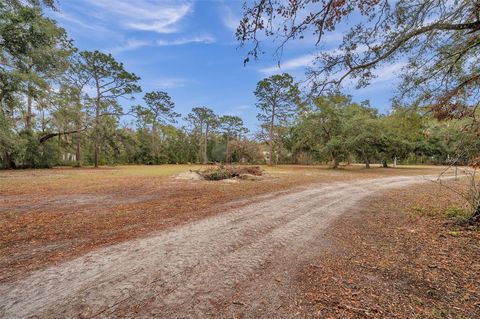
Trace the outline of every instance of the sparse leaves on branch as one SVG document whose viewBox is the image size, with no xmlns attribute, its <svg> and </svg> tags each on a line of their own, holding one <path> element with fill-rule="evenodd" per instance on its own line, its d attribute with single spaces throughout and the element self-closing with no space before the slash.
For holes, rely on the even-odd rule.
<svg viewBox="0 0 480 319">
<path fill-rule="evenodd" d="M 472 116 L 479 100 L 480 76 L 480 13 L 480 0 L 400 0 L 395 2 L 386 0 L 349 0 L 345 1 L 327 0 L 302 0 L 294 1 L 268 0 L 259 0 L 246 4 L 243 17 L 237 30 L 237 37 L 241 44 L 250 46 L 250 55 L 256 57 L 262 52 L 260 45 L 261 34 L 276 39 L 279 44 L 276 53 L 280 53 L 288 43 L 310 36 L 314 36 L 319 50 L 315 60 L 315 64 L 307 73 L 313 84 L 313 91 L 318 94 L 329 91 L 335 91 L 348 79 L 353 79 L 359 88 L 368 85 L 375 76 L 375 69 L 394 63 L 403 65 L 403 84 L 400 88 L 398 98 L 405 101 L 431 106 L 434 113 L 440 119 Z M 355 13 L 360 13 L 359 23 L 346 34 L 337 50 L 322 51 L 322 37 L 328 32 L 332 31 L 348 17 Z"/>
</svg>

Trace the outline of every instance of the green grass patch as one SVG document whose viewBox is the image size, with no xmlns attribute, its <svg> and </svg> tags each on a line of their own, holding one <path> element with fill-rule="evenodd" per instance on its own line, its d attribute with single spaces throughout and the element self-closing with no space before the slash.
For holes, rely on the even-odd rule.
<svg viewBox="0 0 480 319">
<path fill-rule="evenodd" d="M 470 212 L 463 208 L 457 207 L 446 207 L 444 211 L 444 215 L 445 217 L 450 219 L 457 223 L 463 223 L 467 221 L 468 221 L 471 216 Z"/>
<path fill-rule="evenodd" d="M 424 216 L 433 217 L 437 216 L 437 214 L 433 209 L 421 206 L 412 206 L 410 209 L 412 215 L 420 216 Z"/>
</svg>

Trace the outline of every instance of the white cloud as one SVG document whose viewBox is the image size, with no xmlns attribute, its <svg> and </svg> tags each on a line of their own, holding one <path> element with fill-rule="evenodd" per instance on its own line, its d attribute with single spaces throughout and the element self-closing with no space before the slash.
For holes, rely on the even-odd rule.
<svg viewBox="0 0 480 319">
<path fill-rule="evenodd" d="M 328 44 L 336 43 L 340 43 L 343 39 L 344 35 L 342 33 L 338 32 L 328 32 L 323 35 L 322 36 L 320 43 L 330 43 Z M 315 38 L 315 41 L 319 40 L 317 39 L 319 38 Z"/>
<path fill-rule="evenodd" d="M 373 79 L 371 83 L 381 82 L 396 79 L 398 78 L 398 73 L 405 65 L 406 67 L 406 62 L 397 62 L 395 63 L 383 66 L 378 69 L 374 71 L 374 73 L 377 77 Z"/>
<path fill-rule="evenodd" d="M 228 110 L 221 115 L 243 116 L 247 110 L 251 108 L 251 105 L 245 104 L 243 105 L 239 105 L 232 107 L 228 108 L 230 109 Z"/>
<path fill-rule="evenodd" d="M 66 22 L 69 22 L 74 24 L 82 28 L 93 30 L 98 30 L 98 27 L 91 24 L 86 23 L 74 17 L 73 16 L 61 11 L 54 11 L 53 14 L 56 18 Z"/>
<path fill-rule="evenodd" d="M 181 78 L 160 78 L 155 80 L 154 85 L 156 87 L 160 90 L 165 89 L 170 89 L 175 88 L 184 87 L 193 81 L 189 80 L 191 79 Z"/>
<path fill-rule="evenodd" d="M 315 60 L 319 55 L 319 53 L 334 54 L 332 55 L 339 54 L 343 51 L 337 48 L 331 48 L 333 49 L 323 50 L 318 53 L 313 53 L 304 55 L 294 58 L 285 60 L 285 61 L 280 63 L 280 67 L 277 65 L 269 67 L 259 69 L 258 72 L 265 74 L 273 74 L 288 71 L 294 70 L 300 68 L 304 68 L 313 66 Z M 360 45 L 354 52 L 360 53 L 364 52 L 368 49 L 365 45 Z"/>
<path fill-rule="evenodd" d="M 115 47 L 109 50 L 111 53 L 115 54 L 127 51 L 135 50 L 135 49 L 147 46 L 149 46 L 153 45 L 153 43 L 149 41 L 132 39 L 128 39 L 125 44 Z"/>
<path fill-rule="evenodd" d="M 373 74 L 377 76 L 369 82 L 371 83 L 366 87 L 355 90 L 366 92 L 373 90 L 377 90 L 384 87 L 391 87 L 396 84 L 399 79 L 399 74 L 401 70 L 406 64 L 406 62 L 398 62 L 382 66 L 374 70 Z M 348 88 L 353 88 L 356 84 L 355 79 L 350 78 L 345 81 L 344 85 Z"/>
<path fill-rule="evenodd" d="M 182 38 L 170 40 L 157 40 L 155 41 L 131 39 L 126 40 L 123 44 L 119 45 L 108 50 L 110 52 L 114 54 L 130 51 L 140 48 L 148 46 L 154 47 L 163 46 L 174 46 L 187 44 L 192 43 L 197 43 L 210 44 L 215 42 L 214 38 L 208 35 L 198 36 L 187 38 Z"/>
<path fill-rule="evenodd" d="M 321 49 L 323 45 L 334 46 L 338 46 L 342 42 L 344 35 L 342 32 L 336 31 L 329 31 L 322 35 L 320 42 L 318 44 L 318 35 L 312 33 L 306 32 L 305 33 L 302 38 L 291 39 L 288 44 L 288 47 L 293 47 L 298 48 L 299 46 L 307 48 L 316 47 Z"/>
<path fill-rule="evenodd" d="M 262 68 L 258 71 L 264 74 L 270 74 L 282 72 L 292 70 L 299 68 L 304 68 L 312 65 L 315 59 L 316 55 L 314 54 L 308 54 L 296 58 L 285 60 L 285 62 L 281 63 L 279 68 L 278 65 L 270 67 Z"/>
<path fill-rule="evenodd" d="M 356 87 L 358 80 L 350 77 L 346 78 L 342 83 L 343 87 L 348 90 L 353 90 L 359 92 L 366 93 L 370 91 L 379 90 L 385 88 L 391 88 L 396 85 L 399 78 L 399 72 L 406 64 L 406 62 L 401 61 L 394 63 L 380 66 L 372 71 L 372 72 L 376 77 L 371 80 L 370 81 L 368 86 L 357 89 Z M 336 75 L 338 76 L 342 75 L 345 73 L 340 73 Z"/>
<path fill-rule="evenodd" d="M 199 36 L 184 38 L 180 38 L 172 40 L 158 40 L 156 41 L 156 45 L 161 46 L 171 46 L 182 45 L 192 43 L 196 43 L 211 44 L 215 42 L 215 38 L 209 35 L 205 35 L 203 36 Z"/>
<path fill-rule="evenodd" d="M 164 1 L 142 0 L 131 1 L 123 0 L 87 0 L 88 2 L 102 10 L 102 12 L 97 12 L 99 16 L 103 16 L 106 22 L 116 21 L 125 28 L 144 31 L 150 31 L 160 33 L 173 33 L 178 31 L 178 24 L 192 9 L 192 4 L 182 1 Z"/>
<path fill-rule="evenodd" d="M 228 6 L 224 6 L 220 9 L 220 13 L 223 24 L 229 29 L 235 32 L 236 32 L 237 28 L 238 27 L 240 22 L 240 18 L 234 14 L 232 10 Z"/>
</svg>

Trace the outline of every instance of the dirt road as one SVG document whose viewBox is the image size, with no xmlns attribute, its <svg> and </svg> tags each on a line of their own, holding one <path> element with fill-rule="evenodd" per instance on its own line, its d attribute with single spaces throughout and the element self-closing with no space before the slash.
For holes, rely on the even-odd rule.
<svg viewBox="0 0 480 319">
<path fill-rule="evenodd" d="M 315 247 L 329 244 L 322 237 L 323 231 L 334 218 L 347 211 L 355 210 L 360 200 L 385 188 L 396 188 L 426 182 L 426 177 L 413 176 L 409 177 L 392 177 L 346 183 L 312 186 L 284 194 L 268 196 L 259 201 L 225 213 L 148 237 L 101 249 L 65 263 L 36 272 L 23 279 L 0 286 L 0 317 L 4 318 L 115 317 L 162 317 L 166 318 L 229 317 L 240 315 L 248 317 L 289 317 L 295 315 L 289 312 L 289 295 L 294 293 L 289 283 L 296 279 L 290 275 L 295 268 L 310 261 Z"/>
</svg>

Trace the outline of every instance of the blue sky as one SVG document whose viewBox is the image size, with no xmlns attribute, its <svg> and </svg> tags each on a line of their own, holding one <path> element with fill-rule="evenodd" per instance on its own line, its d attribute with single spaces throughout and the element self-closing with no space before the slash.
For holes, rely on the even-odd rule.
<svg viewBox="0 0 480 319">
<path fill-rule="evenodd" d="M 326 36 L 320 48 L 315 48 L 313 38 L 290 44 L 284 51 L 279 70 L 274 52 L 275 44 L 270 42 L 265 43 L 266 54 L 244 66 L 242 61 L 246 56 L 246 50 L 239 47 L 234 35 L 242 10 L 243 0 L 184 0 L 59 0 L 59 11 L 49 13 L 68 33 L 80 50 L 98 50 L 113 54 L 116 59 L 124 63 L 127 70 L 135 73 L 142 78 L 140 83 L 144 91 L 161 90 L 168 92 L 176 104 L 177 111 L 185 115 L 195 106 L 206 106 L 212 108 L 218 115 L 232 114 L 241 116 L 250 130 L 257 130 L 254 90 L 258 80 L 275 73 L 288 72 L 299 80 L 303 77 L 305 69 L 311 63 L 313 54 L 320 49 L 327 50 L 336 47 L 341 40 L 342 30 L 346 30 L 348 23 Z M 400 62 L 377 70 L 378 78 L 374 80 L 371 86 L 361 90 L 355 90 L 347 87 L 345 91 L 353 96 L 355 101 L 370 100 L 372 105 L 383 112 L 389 109 L 391 97 L 395 87 L 395 73 L 401 66 Z M 126 107 L 131 103 L 127 101 L 123 103 Z"/>
</svg>

